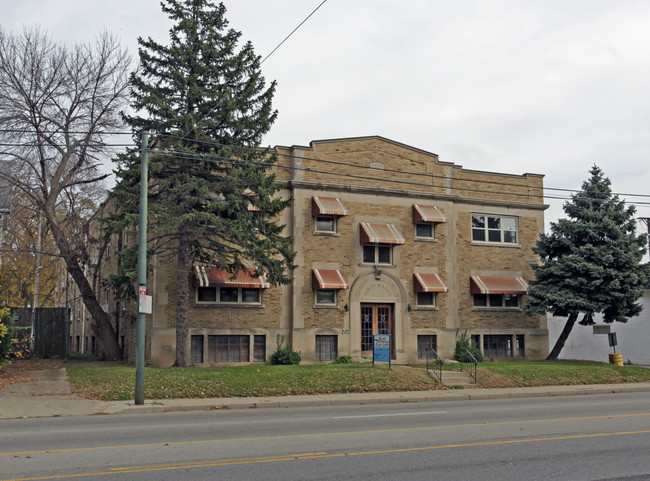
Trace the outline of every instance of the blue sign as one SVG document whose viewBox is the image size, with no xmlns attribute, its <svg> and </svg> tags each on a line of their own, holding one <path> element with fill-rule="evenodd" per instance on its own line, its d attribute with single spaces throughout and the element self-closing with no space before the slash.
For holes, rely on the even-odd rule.
<svg viewBox="0 0 650 481">
<path fill-rule="evenodd" d="M 384 334 L 374 335 L 374 340 L 373 361 L 382 362 L 386 362 L 390 363 L 390 335 Z"/>
</svg>

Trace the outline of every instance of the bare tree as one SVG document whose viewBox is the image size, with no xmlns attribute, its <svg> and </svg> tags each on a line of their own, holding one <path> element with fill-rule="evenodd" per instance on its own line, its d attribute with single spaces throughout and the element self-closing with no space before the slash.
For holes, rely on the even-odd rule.
<svg viewBox="0 0 650 481">
<path fill-rule="evenodd" d="M 84 272 L 83 264 L 89 256 L 75 227 L 79 222 L 67 223 L 61 215 L 61 206 L 68 205 L 80 190 L 107 177 L 99 168 L 107 153 L 106 139 L 122 127 L 120 112 L 125 108 L 129 84 L 130 57 L 114 37 L 106 33 L 100 34 L 94 44 L 78 44 L 71 48 L 52 41 L 46 33 L 36 28 L 24 30 L 21 34 L 8 34 L 0 30 L 0 160 L 5 165 L 0 175 L 31 200 L 43 217 L 53 235 L 57 247 L 92 317 L 94 330 L 98 338 L 100 351 L 105 359 L 118 357 L 119 347 L 109 315 L 103 310 Z"/>
</svg>

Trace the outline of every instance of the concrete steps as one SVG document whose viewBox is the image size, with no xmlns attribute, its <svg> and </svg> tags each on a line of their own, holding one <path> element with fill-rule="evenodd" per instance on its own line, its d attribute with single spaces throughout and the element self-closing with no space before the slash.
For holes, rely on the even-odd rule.
<svg viewBox="0 0 650 481">
<path fill-rule="evenodd" d="M 448 387 L 467 388 L 476 387 L 474 380 L 471 376 L 467 371 L 452 371 L 442 370 L 442 380 L 439 380 L 442 384 Z M 437 370 L 435 375 L 430 370 L 430 372 L 434 378 L 437 378 Z"/>
</svg>

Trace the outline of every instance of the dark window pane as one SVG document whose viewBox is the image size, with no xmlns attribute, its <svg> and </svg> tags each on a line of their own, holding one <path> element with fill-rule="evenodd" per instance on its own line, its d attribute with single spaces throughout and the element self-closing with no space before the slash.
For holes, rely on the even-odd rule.
<svg viewBox="0 0 650 481">
<path fill-rule="evenodd" d="M 484 353 L 485 357 L 502 358 L 509 357 L 513 357 L 512 342 L 512 336 L 508 335 L 484 335 Z"/>
<path fill-rule="evenodd" d="M 316 216 L 316 230 L 323 232 L 335 232 L 335 218 L 332 216 Z"/>
<path fill-rule="evenodd" d="M 501 242 L 501 231 L 499 230 L 489 230 L 488 233 L 488 238 L 489 242 Z"/>
<path fill-rule="evenodd" d="M 500 230 L 501 228 L 501 218 L 499 217 L 488 217 L 488 229 L 496 229 Z"/>
<path fill-rule="evenodd" d="M 316 335 L 316 361 L 331 361 L 335 360 L 338 356 L 337 349 L 337 335 Z"/>
<path fill-rule="evenodd" d="M 228 287 L 220 287 L 220 302 L 238 302 L 238 288 Z"/>
<path fill-rule="evenodd" d="M 203 363 L 203 335 L 191 335 L 191 359 L 192 363 Z"/>
<path fill-rule="evenodd" d="M 489 297 L 489 305 L 492 307 L 502 307 L 503 305 L 503 295 L 499 294 L 490 294 Z"/>
<path fill-rule="evenodd" d="M 217 336 L 217 361 L 222 362 L 249 362 L 249 350 L 250 336 L 246 335 L 225 335 L 221 336 Z"/>
<path fill-rule="evenodd" d="M 216 287 L 197 287 L 197 302 L 216 302 Z"/>
<path fill-rule="evenodd" d="M 378 263 L 381 264 L 390 264 L 391 262 L 391 247 L 387 245 L 379 245 L 377 246 L 378 258 Z"/>
<path fill-rule="evenodd" d="M 436 355 L 435 351 L 437 351 L 437 340 L 436 335 L 417 335 L 418 349 L 418 359 L 427 359 L 427 353 L 429 358 L 430 359 L 434 359 Z"/>
<path fill-rule="evenodd" d="M 475 294 L 473 295 L 474 305 L 476 307 L 483 307 L 487 306 L 487 296 L 484 294 Z"/>
<path fill-rule="evenodd" d="M 508 307 L 519 307 L 519 297 L 518 295 L 510 294 L 506 294 L 505 296 L 504 294 L 505 306 Z"/>
<path fill-rule="evenodd" d="M 375 263 L 375 245 L 364 245 L 363 248 L 363 262 L 366 263 Z"/>
<path fill-rule="evenodd" d="M 242 303 L 260 303 L 260 290 L 256 288 L 242 288 Z"/>
<path fill-rule="evenodd" d="M 472 240 L 481 242 L 485 241 L 485 230 L 481 229 L 473 229 L 472 232 Z"/>
<path fill-rule="evenodd" d="M 523 335 L 516 335 L 516 344 L 517 356 L 520 357 L 525 357 L 525 336 Z"/>
<path fill-rule="evenodd" d="M 481 229 L 485 228 L 485 217 L 483 216 L 477 215 L 473 215 L 472 218 L 472 227 L 477 228 L 481 228 Z"/>
<path fill-rule="evenodd" d="M 266 335 L 254 335 L 254 350 L 253 361 L 258 362 L 266 362 Z"/>
<path fill-rule="evenodd" d="M 316 304 L 336 304 L 336 290 L 320 289 L 316 291 Z"/>
<path fill-rule="evenodd" d="M 433 237 L 433 225 L 429 223 L 420 223 L 416 224 L 416 236 L 419 237 L 429 238 Z"/>
<path fill-rule="evenodd" d="M 435 305 L 434 300 L 434 293 L 430 292 L 418 292 L 417 295 L 417 305 L 420 306 L 433 306 Z"/>
</svg>

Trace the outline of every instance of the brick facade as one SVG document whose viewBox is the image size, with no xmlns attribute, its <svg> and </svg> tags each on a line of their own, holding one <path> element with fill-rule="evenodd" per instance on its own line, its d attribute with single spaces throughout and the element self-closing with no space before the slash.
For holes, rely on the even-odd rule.
<svg viewBox="0 0 650 481">
<path fill-rule="evenodd" d="M 195 362 L 206 365 L 216 362 L 266 362 L 276 347 L 276 338 L 280 334 L 301 353 L 303 362 L 316 362 L 345 354 L 354 358 L 368 356 L 367 335 L 387 328 L 392 336 L 392 356 L 395 362 L 421 362 L 418 342 L 433 341 L 441 358 L 453 358 L 456 339 L 465 332 L 482 347 L 504 346 L 505 357 L 544 358 L 549 350 L 545 316 L 526 317 L 521 308 L 525 299 L 525 290 L 515 296 L 516 305 L 478 307 L 470 286 L 470 276 L 533 278 L 531 265 L 538 261 L 532 250 L 543 227 L 543 176 L 535 174 L 513 175 L 467 170 L 454 164 L 439 161 L 437 155 L 379 137 L 365 137 L 312 142 L 309 146 L 277 147 L 278 163 L 274 170 L 278 180 L 288 186 L 280 195 L 293 197 L 293 203 L 279 220 L 294 239 L 297 267 L 292 284 L 261 289 L 261 302 L 237 305 L 198 301 L 198 285 L 195 278 L 190 291 L 189 325 Z M 174 360 L 175 270 L 156 260 L 150 288 L 154 297 L 153 316 L 148 316 L 147 359 L 156 366 L 171 365 Z M 404 243 L 367 245 L 391 256 L 389 262 L 364 259 L 362 223 L 394 226 L 404 239 Z M 472 238 L 472 215 L 515 223 L 516 242 L 483 242 Z M 340 271 L 349 288 L 335 290 L 334 298 L 318 304 L 312 270 Z M 318 229 L 313 197 L 338 198 L 348 215 L 321 215 L 336 226 L 332 231 Z M 434 235 L 417 236 L 413 204 L 438 207 L 445 221 L 430 223 Z M 448 291 L 419 295 L 413 274 L 437 275 Z M 215 341 L 235 350 L 234 357 L 221 357 L 224 347 L 215 346 Z M 498 293 L 489 303 L 509 297 Z"/>
</svg>

